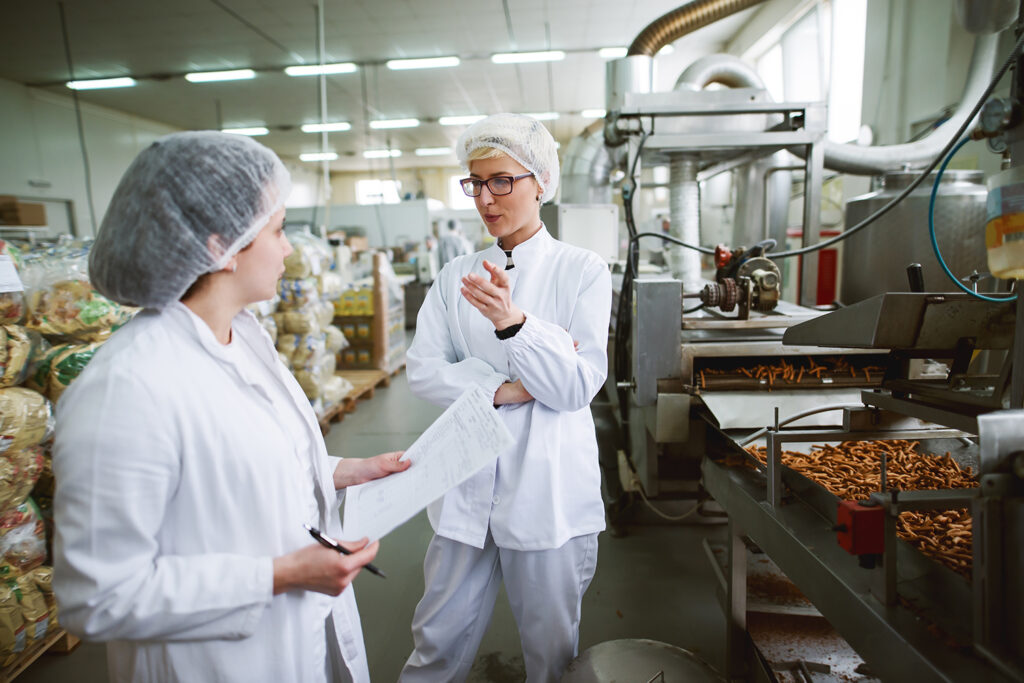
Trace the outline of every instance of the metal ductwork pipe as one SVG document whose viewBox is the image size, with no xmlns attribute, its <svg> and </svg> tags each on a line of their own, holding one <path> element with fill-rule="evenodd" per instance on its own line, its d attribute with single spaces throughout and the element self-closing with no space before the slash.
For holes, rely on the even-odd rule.
<svg viewBox="0 0 1024 683">
<path fill-rule="evenodd" d="M 924 167 L 933 161 L 964 121 L 988 85 L 994 70 L 999 35 L 980 35 L 976 39 L 968 77 L 958 108 L 950 118 L 925 138 L 917 142 L 870 147 L 824 141 L 824 167 L 841 172 L 860 175 L 879 175 L 883 173 Z M 802 158 L 806 153 L 805 148 L 800 147 L 789 150 Z"/>
<path fill-rule="evenodd" d="M 739 58 L 729 54 L 711 54 L 694 61 L 677 79 L 675 86 L 675 90 L 686 89 L 701 90 L 713 83 L 718 83 L 731 88 L 749 88 L 766 89 L 763 81 L 755 69 Z"/>
<path fill-rule="evenodd" d="M 654 20 L 636 38 L 628 49 L 627 56 L 640 55 L 653 56 L 663 47 L 683 36 L 718 20 L 763 2 L 763 0 L 694 0 Z"/>
<path fill-rule="evenodd" d="M 570 142 L 562 167 L 560 183 L 560 201 L 567 204 L 580 203 L 589 204 L 593 203 L 606 204 L 612 203 L 611 173 L 615 165 L 615 160 L 610 150 L 605 145 L 603 133 L 603 121 L 592 124 Z"/>
<path fill-rule="evenodd" d="M 681 154 L 672 156 L 670 163 L 669 193 L 670 216 L 670 234 L 690 244 L 700 244 L 700 192 L 697 177 L 699 166 L 699 158 L 693 155 Z M 702 286 L 700 253 L 671 243 L 667 249 L 666 259 L 673 277 L 683 281 L 683 292 L 694 292 L 700 290 Z"/>
</svg>

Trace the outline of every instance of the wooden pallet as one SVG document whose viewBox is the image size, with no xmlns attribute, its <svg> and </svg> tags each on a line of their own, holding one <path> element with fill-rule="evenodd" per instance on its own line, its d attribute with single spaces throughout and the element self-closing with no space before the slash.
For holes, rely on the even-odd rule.
<svg viewBox="0 0 1024 683">
<path fill-rule="evenodd" d="M 26 650 L 19 654 L 15 661 L 0 670 L 0 683 L 7 683 L 13 680 L 22 673 L 34 662 L 45 653 L 67 654 L 74 650 L 80 643 L 78 638 L 59 627 L 48 633 L 43 640 L 32 643 Z"/>
<path fill-rule="evenodd" d="M 372 399 L 377 386 L 389 387 L 391 374 L 378 370 L 342 370 L 335 373 L 353 384 L 353 389 L 335 406 L 324 414 L 320 419 L 321 432 L 325 435 L 329 432 L 332 424 L 343 420 L 346 415 L 355 411 L 359 401 Z"/>
</svg>

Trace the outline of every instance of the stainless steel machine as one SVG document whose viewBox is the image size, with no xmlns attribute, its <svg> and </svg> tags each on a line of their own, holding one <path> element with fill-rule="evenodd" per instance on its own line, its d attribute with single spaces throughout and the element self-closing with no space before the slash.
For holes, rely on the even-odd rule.
<svg viewBox="0 0 1024 683">
<path fill-rule="evenodd" d="M 1024 559 L 1019 550 L 1024 519 L 1024 304 L 949 293 L 928 269 L 927 291 L 908 292 L 884 279 L 884 293 L 860 292 L 857 304 L 829 312 L 789 304 L 777 296 L 777 271 L 765 266 L 774 254 L 742 251 L 730 272 L 722 252 L 701 248 L 719 267 L 713 284 L 702 281 L 697 250 L 670 252 L 668 275 L 644 276 L 627 267 L 615 316 L 614 383 L 628 435 L 630 475 L 647 497 L 696 501 L 711 498 L 728 515 L 728 552 L 705 548 L 719 579 L 727 622 L 728 676 L 748 680 L 773 680 L 754 650 L 747 628 L 747 566 L 752 545 L 771 560 L 856 651 L 867 675 L 886 680 L 989 681 L 1024 680 Z M 964 100 L 950 121 L 921 143 L 862 151 L 825 142 L 823 110 L 813 103 L 773 103 L 745 78 L 732 79 L 728 90 L 651 93 L 649 57 L 637 53 L 609 65 L 605 141 L 614 149 L 627 148 L 626 170 L 643 163 L 669 165 L 673 237 L 692 246 L 700 246 L 698 179 L 755 163 L 787 148 L 805 158 L 804 240 L 812 243 L 817 235 L 822 169 L 886 175 L 888 189 L 933 170 L 965 128 L 992 72 L 996 39 L 979 36 Z M 842 500 L 819 481 L 784 463 L 784 450 L 845 442 L 916 443 L 922 470 L 947 457 L 976 475 L 976 485 L 907 487 L 888 475 L 886 455 L 880 456 L 876 484 L 851 500 Z M 967 510 L 972 521 L 970 561 L 951 569 L 900 536 L 901 515 Z M 1024 135 L 1015 115 L 983 133 L 999 140 L 1014 161 Z M 812 303 L 816 268 L 810 251 L 802 258 L 799 302 Z M 971 225 L 977 221 L 978 178 L 950 175 L 966 197 Z M 983 270 L 976 238 L 968 262 L 955 264 L 956 271 Z M 765 441 L 763 461 L 746 448 L 759 436 Z M 850 253 L 878 248 L 862 233 Z M 955 230 L 962 218 L 948 214 L 946 229 Z M 1021 101 L 1016 82 L 1011 99 L 1018 112 Z M 754 234 L 770 236 L 768 224 L 753 227 Z M 623 189 L 629 221 L 630 178 Z M 855 211 L 876 208 L 864 199 Z"/>
</svg>

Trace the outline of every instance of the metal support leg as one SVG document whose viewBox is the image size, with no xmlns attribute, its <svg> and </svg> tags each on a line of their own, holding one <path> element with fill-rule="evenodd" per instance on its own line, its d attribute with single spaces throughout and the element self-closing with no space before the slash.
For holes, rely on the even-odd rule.
<svg viewBox="0 0 1024 683">
<path fill-rule="evenodd" d="M 1013 347 L 1011 352 L 1013 357 L 1011 388 L 1011 398 L 1010 409 L 1024 408 L 1024 280 L 1017 280 L 1015 288 L 1017 295 L 1015 310 L 1016 315 Z"/>
<path fill-rule="evenodd" d="M 781 507 L 783 494 L 782 473 L 782 441 L 777 438 L 778 432 L 770 429 L 767 434 L 766 454 L 767 466 L 767 490 L 768 502 L 772 509 L 776 511 Z"/>
<path fill-rule="evenodd" d="M 820 218 L 824 154 L 823 145 L 819 142 L 808 146 L 805 168 L 805 191 L 803 211 L 803 246 L 814 244 L 820 240 Z M 818 254 L 815 252 L 801 256 L 799 304 L 806 306 L 814 306 L 817 302 Z"/>
<path fill-rule="evenodd" d="M 884 531 L 884 550 L 881 571 L 875 571 L 871 591 L 875 598 L 887 606 L 895 605 L 898 597 L 897 584 L 897 526 L 898 512 L 891 513 L 888 509 L 885 514 Z"/>
<path fill-rule="evenodd" d="M 727 613 L 726 667 L 728 677 L 733 680 L 746 680 L 748 665 L 746 617 L 747 564 L 747 549 L 742 537 L 742 531 L 730 520 L 729 525 L 729 536 L 728 567 L 729 575 L 727 593 L 728 615 Z"/>
</svg>

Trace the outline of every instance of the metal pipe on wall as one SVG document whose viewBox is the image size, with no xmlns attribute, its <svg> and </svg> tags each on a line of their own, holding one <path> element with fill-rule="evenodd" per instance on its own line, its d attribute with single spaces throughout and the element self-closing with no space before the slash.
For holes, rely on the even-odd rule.
<svg viewBox="0 0 1024 683">
<path fill-rule="evenodd" d="M 836 171 L 858 175 L 879 175 L 886 172 L 925 167 L 934 160 L 956 130 L 961 126 L 976 102 L 988 85 L 995 67 L 998 35 L 981 35 L 976 38 L 969 74 L 957 109 L 950 118 L 925 138 L 917 142 L 869 147 L 824 141 L 823 146 L 825 167 Z M 803 148 L 792 148 L 791 152 L 802 157 L 806 154 Z"/>
</svg>

